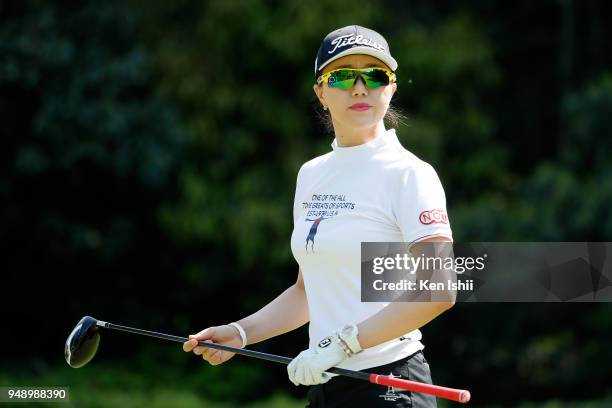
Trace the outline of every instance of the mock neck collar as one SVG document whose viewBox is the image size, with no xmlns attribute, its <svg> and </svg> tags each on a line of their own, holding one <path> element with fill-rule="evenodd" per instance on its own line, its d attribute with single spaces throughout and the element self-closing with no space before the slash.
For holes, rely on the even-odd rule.
<svg viewBox="0 0 612 408">
<path fill-rule="evenodd" d="M 387 129 L 383 134 L 365 143 L 348 147 L 344 147 L 338 146 L 336 138 L 332 141 L 331 146 L 334 152 L 341 155 L 352 155 L 370 152 L 372 153 L 380 149 L 381 147 L 393 142 L 397 141 L 397 137 L 395 129 Z"/>
</svg>

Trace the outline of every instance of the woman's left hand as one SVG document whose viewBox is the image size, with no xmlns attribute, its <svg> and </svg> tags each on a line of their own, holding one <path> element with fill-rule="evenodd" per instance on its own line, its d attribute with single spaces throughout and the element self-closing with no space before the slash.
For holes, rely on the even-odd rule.
<svg viewBox="0 0 612 408">
<path fill-rule="evenodd" d="M 287 368 L 289 378 L 296 386 L 301 385 L 314 385 L 327 382 L 331 377 L 324 371 L 335 366 L 343 361 L 348 356 L 340 345 L 339 345 L 334 336 L 329 336 L 320 341 L 315 348 L 310 348 L 301 352 L 298 356 L 291 361 Z"/>
</svg>

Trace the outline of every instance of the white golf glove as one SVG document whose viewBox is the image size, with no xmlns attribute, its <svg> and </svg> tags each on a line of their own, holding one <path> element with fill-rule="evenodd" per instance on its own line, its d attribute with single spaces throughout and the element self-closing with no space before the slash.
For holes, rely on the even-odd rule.
<svg viewBox="0 0 612 408">
<path fill-rule="evenodd" d="M 332 377 L 324 371 L 339 364 L 347 358 L 355 354 L 359 353 L 362 349 L 357 339 L 358 332 L 356 325 L 346 325 L 338 332 L 324 338 L 320 341 L 315 348 L 310 348 L 301 352 L 298 356 L 291 361 L 287 368 L 289 378 L 296 386 L 300 384 L 305 385 L 314 385 L 327 382 Z"/>
</svg>

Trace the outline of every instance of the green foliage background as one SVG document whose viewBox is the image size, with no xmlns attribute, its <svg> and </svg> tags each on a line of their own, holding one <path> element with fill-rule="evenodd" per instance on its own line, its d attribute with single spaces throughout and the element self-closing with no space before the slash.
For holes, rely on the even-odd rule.
<svg viewBox="0 0 612 408">
<path fill-rule="evenodd" d="M 612 13 L 609 3 L 561 1 L 494 3 L 466 0 L 457 2 L 237 1 L 116 2 L 91 0 L 83 2 L 0 2 L 0 116 L 3 133 L 0 166 L 0 240 L 6 253 L 2 276 L 3 310 L 8 316 L 0 369 L 0 385 L 70 385 L 75 406 L 187 406 L 264 401 L 262 406 L 300 406 L 305 391 L 291 386 L 282 367 L 240 358 L 220 367 L 208 367 L 168 345 L 108 335 L 95 363 L 76 373 L 62 364 L 61 343 L 81 314 L 160 331 L 189 333 L 252 313 L 294 282 L 297 269 L 289 248 L 296 172 L 304 161 L 328 151 L 333 138 L 319 124 L 313 108 L 313 61 L 320 41 L 327 32 L 347 24 L 362 24 L 384 33 L 398 62 L 399 89 L 392 103 L 407 116 L 397 131 L 403 145 L 436 167 L 446 191 L 456 241 L 607 241 L 612 235 L 612 123 L 612 56 L 608 51 Z M 603 407 L 609 405 L 612 317 L 610 305 L 557 305 L 461 304 L 423 329 L 436 382 L 471 389 L 476 397 L 473 406 Z M 275 354 L 295 355 L 308 344 L 305 329 L 255 346 Z"/>
</svg>

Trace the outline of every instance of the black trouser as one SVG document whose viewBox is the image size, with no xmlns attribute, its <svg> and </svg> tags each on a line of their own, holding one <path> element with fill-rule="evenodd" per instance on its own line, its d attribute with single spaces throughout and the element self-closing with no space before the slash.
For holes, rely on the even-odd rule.
<svg viewBox="0 0 612 408">
<path fill-rule="evenodd" d="M 342 376 L 335 376 L 326 383 L 312 386 L 308 392 L 308 404 L 306 408 L 372 407 L 437 408 L 435 397 L 420 393 L 413 393 L 408 391 L 400 390 Z M 429 366 L 422 352 L 420 351 L 408 357 L 386 365 L 370 368 L 363 371 L 387 375 L 399 376 L 405 379 L 432 384 Z"/>
</svg>

